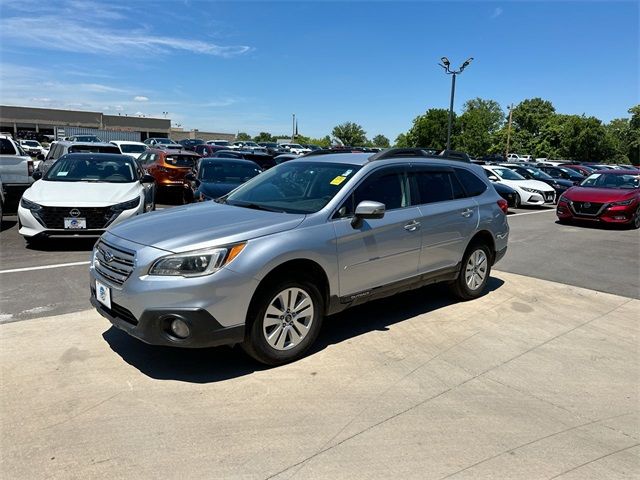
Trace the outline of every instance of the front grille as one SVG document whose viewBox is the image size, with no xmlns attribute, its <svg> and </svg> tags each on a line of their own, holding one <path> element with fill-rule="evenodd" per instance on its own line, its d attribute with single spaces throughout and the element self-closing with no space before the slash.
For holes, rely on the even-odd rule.
<svg viewBox="0 0 640 480">
<path fill-rule="evenodd" d="M 86 219 L 86 229 L 104 229 L 111 218 L 113 213 L 109 207 L 50 207 L 44 206 L 37 213 L 46 228 L 55 229 L 64 229 L 64 219 L 75 217 Z M 71 215 L 71 210 L 76 210 L 80 212 L 78 215 Z"/>
<path fill-rule="evenodd" d="M 108 244 L 104 240 L 100 240 L 95 247 L 96 251 L 94 267 L 96 271 L 105 278 L 109 280 L 116 285 L 120 286 L 128 279 L 134 268 L 135 252 L 130 251 Z"/>
<path fill-rule="evenodd" d="M 593 215 L 597 215 L 604 203 L 579 202 L 572 202 L 572 206 L 574 210 L 577 214 Z"/>
<path fill-rule="evenodd" d="M 553 201 L 555 197 L 555 193 L 553 192 L 546 192 L 545 195 L 545 200 L 549 202 Z"/>
</svg>

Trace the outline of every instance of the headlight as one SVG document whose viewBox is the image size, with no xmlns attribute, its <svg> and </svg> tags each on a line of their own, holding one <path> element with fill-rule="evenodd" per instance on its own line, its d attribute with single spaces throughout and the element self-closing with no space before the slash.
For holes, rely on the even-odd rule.
<svg viewBox="0 0 640 480">
<path fill-rule="evenodd" d="M 139 205 L 140 201 L 140 197 L 137 197 L 129 201 L 121 203 L 111 206 L 111 210 L 114 212 L 120 212 L 131 209 L 135 208 Z"/>
<path fill-rule="evenodd" d="M 22 196 L 20 203 L 22 207 L 31 211 L 38 211 L 42 209 L 42 206 L 36 203 L 26 199 Z"/>
<path fill-rule="evenodd" d="M 532 193 L 541 194 L 541 192 L 537 190 L 532 188 L 522 187 L 522 189 L 528 192 Z"/>
<path fill-rule="evenodd" d="M 156 261 L 149 270 L 149 275 L 166 276 L 173 276 L 196 277 L 208 275 L 213 273 L 229 263 L 244 249 L 246 242 L 229 247 L 208 249 L 166 256 Z"/>
<path fill-rule="evenodd" d="M 571 201 L 568 198 L 563 195 L 561 195 L 558 201 L 558 203 L 560 202 L 564 202 L 568 203 Z"/>
<path fill-rule="evenodd" d="M 610 206 L 626 206 L 631 204 L 636 200 L 634 199 L 628 199 L 630 200 L 615 202 L 611 203 Z"/>
</svg>

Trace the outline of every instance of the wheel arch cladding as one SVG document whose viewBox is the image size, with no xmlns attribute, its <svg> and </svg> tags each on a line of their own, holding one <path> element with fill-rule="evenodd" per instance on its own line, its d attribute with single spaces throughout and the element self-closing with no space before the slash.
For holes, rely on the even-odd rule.
<svg viewBox="0 0 640 480">
<path fill-rule="evenodd" d="M 496 253 L 495 248 L 495 241 L 492 234 L 486 230 L 481 230 L 474 235 L 469 242 L 465 253 L 474 245 L 481 243 L 487 245 L 489 248 L 491 256 L 491 264 L 493 264 L 495 260 Z"/>
</svg>

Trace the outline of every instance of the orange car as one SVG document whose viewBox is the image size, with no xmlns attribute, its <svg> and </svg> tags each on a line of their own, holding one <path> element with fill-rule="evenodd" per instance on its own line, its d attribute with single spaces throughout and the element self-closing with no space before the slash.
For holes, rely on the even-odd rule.
<svg viewBox="0 0 640 480">
<path fill-rule="evenodd" d="M 149 149 L 137 159 L 140 164 L 155 180 L 156 193 L 163 194 L 169 194 L 181 203 L 188 203 L 193 200 L 191 186 L 189 182 L 185 180 L 185 175 L 196 169 L 200 156 L 189 150 L 179 150 Z"/>
</svg>

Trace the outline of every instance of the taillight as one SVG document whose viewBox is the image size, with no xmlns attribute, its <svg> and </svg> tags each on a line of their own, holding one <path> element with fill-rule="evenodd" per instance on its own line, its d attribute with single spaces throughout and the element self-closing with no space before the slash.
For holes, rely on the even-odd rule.
<svg viewBox="0 0 640 480">
<path fill-rule="evenodd" d="M 508 212 L 508 203 L 507 201 L 503 199 L 499 199 L 497 202 L 497 204 L 503 212 L 505 214 L 509 213 Z"/>
<path fill-rule="evenodd" d="M 34 165 L 32 160 L 28 160 L 27 162 L 28 170 L 28 175 L 31 176 L 33 175 L 34 171 Z"/>
</svg>

